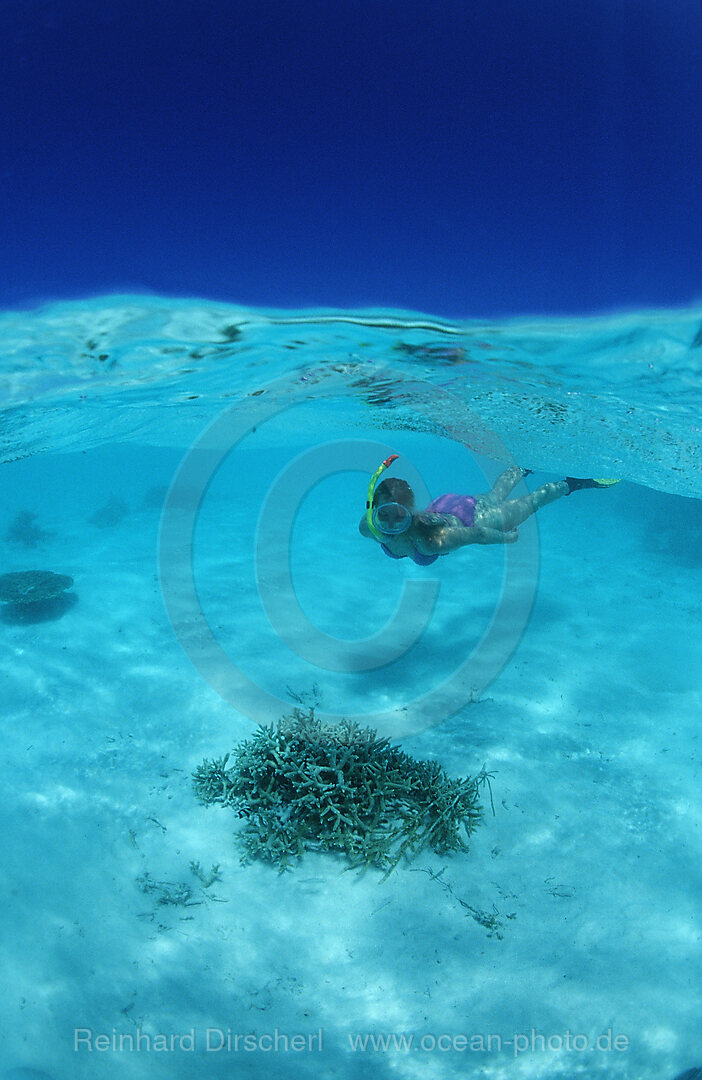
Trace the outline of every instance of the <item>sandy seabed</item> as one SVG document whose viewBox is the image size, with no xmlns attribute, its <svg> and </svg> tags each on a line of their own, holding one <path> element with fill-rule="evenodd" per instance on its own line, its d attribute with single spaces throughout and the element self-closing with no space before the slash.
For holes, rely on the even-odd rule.
<svg viewBox="0 0 702 1080">
<path fill-rule="evenodd" d="M 492 800 L 465 856 L 422 854 L 384 880 L 375 870 L 359 876 L 331 856 L 311 853 L 283 876 L 266 864 L 240 865 L 231 812 L 197 804 L 189 777 L 203 757 L 223 754 L 252 730 L 252 722 L 216 695 L 193 668 L 164 612 L 157 567 L 159 484 L 168 482 L 178 455 L 119 446 L 106 455 L 66 455 L 3 466 L 7 495 L 1 531 L 28 506 L 46 534 L 33 548 L 5 541 L 5 570 L 39 567 L 73 575 L 75 599 L 36 618 L 5 606 L 0 614 L 0 673 L 6 766 L 1 802 L 6 923 L 2 954 L 2 1077 L 27 1080 L 105 1077 L 141 1080 L 270 1076 L 437 1077 L 666 1080 L 702 1061 L 700 899 L 702 884 L 702 809 L 700 775 L 702 530 L 699 503 L 624 483 L 610 492 L 583 492 L 541 511 L 539 585 L 533 612 L 518 648 L 494 683 L 458 713 L 402 741 L 409 754 L 438 760 L 454 776 L 492 771 Z M 324 676 L 270 643 L 257 616 L 244 502 L 217 489 L 204 515 L 195 564 L 208 617 L 244 669 L 279 693 L 289 686 L 302 697 L 316 681 L 323 706 L 358 711 L 366 696 L 415 692 L 450 656 L 500 583 L 494 551 L 466 548 L 435 567 L 445 593 L 432 628 L 399 676 Z M 302 582 L 321 579 L 331 628 L 362 636 L 368 618 L 386 618 L 405 572 L 358 536 L 343 493 L 332 519 L 345 537 L 333 551 L 299 526 L 293 558 Z M 111 499 L 123 502 L 123 513 L 91 520 Z M 320 595 L 308 594 L 311 618 Z"/>
</svg>

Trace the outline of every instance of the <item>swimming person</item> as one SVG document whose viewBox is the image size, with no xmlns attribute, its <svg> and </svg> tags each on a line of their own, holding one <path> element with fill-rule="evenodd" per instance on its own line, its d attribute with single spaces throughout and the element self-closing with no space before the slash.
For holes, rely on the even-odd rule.
<svg viewBox="0 0 702 1080">
<path fill-rule="evenodd" d="M 504 544 L 517 542 L 518 526 L 539 509 L 577 490 L 612 486 L 617 480 L 580 479 L 571 477 L 543 484 L 527 495 L 508 500 L 510 493 L 529 471 L 518 466 L 509 468 L 499 476 L 489 493 L 477 496 L 445 494 L 433 499 L 424 511 L 416 510 L 414 494 L 409 484 L 400 478 L 387 478 L 378 484 L 380 476 L 399 455 L 390 455 L 373 474 L 369 485 L 365 513 L 359 525 L 360 534 L 378 541 L 386 555 L 395 559 L 410 558 L 419 565 L 431 565 L 437 558 L 470 544 Z"/>
</svg>

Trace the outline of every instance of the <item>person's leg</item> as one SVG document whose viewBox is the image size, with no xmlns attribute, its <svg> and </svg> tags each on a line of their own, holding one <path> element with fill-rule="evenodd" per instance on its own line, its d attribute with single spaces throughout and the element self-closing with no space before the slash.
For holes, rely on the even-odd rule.
<svg viewBox="0 0 702 1080">
<path fill-rule="evenodd" d="M 542 485 L 526 496 L 512 500 L 508 500 L 497 508 L 502 520 L 502 528 L 507 531 L 516 527 L 541 508 L 569 494 L 569 489 L 566 481 L 554 481 Z"/>
<path fill-rule="evenodd" d="M 494 506 L 476 501 L 476 524 L 491 528 L 496 528 L 506 532 L 515 528 L 542 507 L 569 494 L 569 487 L 566 481 L 554 481 L 542 485 L 526 496 L 511 500 L 506 500 Z"/>
<path fill-rule="evenodd" d="M 523 478 L 527 471 L 518 466 L 512 466 L 506 470 L 498 477 L 489 493 L 482 497 L 493 505 L 497 505 L 503 502 L 511 492 Z"/>
</svg>

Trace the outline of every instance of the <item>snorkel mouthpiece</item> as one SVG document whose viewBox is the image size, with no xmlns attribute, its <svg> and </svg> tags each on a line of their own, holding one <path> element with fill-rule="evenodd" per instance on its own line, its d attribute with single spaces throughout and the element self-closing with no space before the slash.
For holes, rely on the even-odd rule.
<svg viewBox="0 0 702 1080">
<path fill-rule="evenodd" d="M 380 478 L 382 474 L 399 456 L 398 454 L 392 454 L 380 464 L 373 474 L 370 480 L 367 492 L 366 507 L 366 521 L 369 529 L 374 537 L 381 542 L 383 541 L 383 535 L 376 526 L 374 521 L 373 504 L 373 497 Z"/>
</svg>

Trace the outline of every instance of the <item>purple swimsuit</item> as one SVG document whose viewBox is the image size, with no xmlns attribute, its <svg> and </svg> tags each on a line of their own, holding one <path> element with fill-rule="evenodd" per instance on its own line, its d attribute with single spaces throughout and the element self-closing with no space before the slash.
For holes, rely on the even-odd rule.
<svg viewBox="0 0 702 1080">
<path fill-rule="evenodd" d="M 444 515 L 450 515 L 456 518 L 466 527 L 474 527 L 476 499 L 471 496 L 448 493 L 438 497 L 430 502 L 426 509 L 429 512 Z M 424 566 L 432 564 L 440 556 L 436 555 L 425 555 L 415 550 L 410 556 L 416 564 Z M 386 545 L 381 544 L 383 550 L 390 558 L 399 559 L 407 557 L 396 555 L 388 549 Z"/>
<path fill-rule="evenodd" d="M 459 519 L 465 527 L 474 527 L 476 499 L 472 496 L 449 493 L 440 496 L 430 502 L 426 509 L 430 512 L 446 515 L 451 515 Z"/>
</svg>

